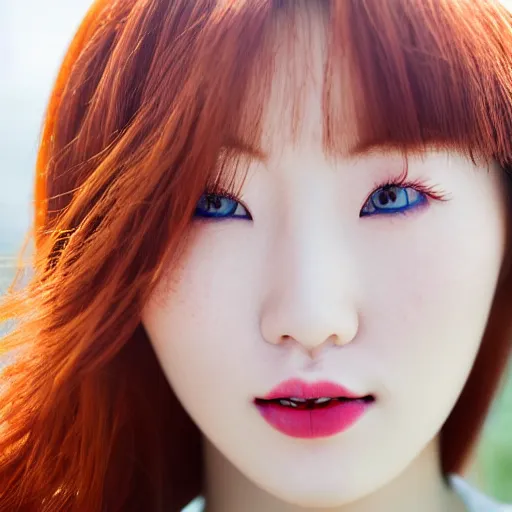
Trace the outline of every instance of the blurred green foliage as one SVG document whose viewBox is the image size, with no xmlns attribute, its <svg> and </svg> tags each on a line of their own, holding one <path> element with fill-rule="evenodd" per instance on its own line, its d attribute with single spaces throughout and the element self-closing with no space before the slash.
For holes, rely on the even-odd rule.
<svg viewBox="0 0 512 512">
<path fill-rule="evenodd" d="M 511 365 L 503 388 L 496 400 L 489 416 L 477 454 L 477 460 L 478 484 L 485 492 L 503 502 L 512 503 L 512 365 Z"/>
</svg>

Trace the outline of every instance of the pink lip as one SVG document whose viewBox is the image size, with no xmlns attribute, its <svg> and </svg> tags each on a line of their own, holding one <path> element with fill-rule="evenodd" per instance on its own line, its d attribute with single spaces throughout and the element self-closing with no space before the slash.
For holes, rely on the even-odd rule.
<svg viewBox="0 0 512 512">
<path fill-rule="evenodd" d="M 292 379 L 281 383 L 261 399 L 256 399 L 255 404 L 263 418 L 273 427 L 282 433 L 292 437 L 309 439 L 333 436 L 349 428 L 365 413 L 372 404 L 373 400 L 356 394 L 338 384 L 326 381 L 310 383 L 296 379 Z M 272 400 L 295 398 L 307 400 L 322 398 L 342 398 L 351 399 L 347 401 L 334 401 L 321 408 L 307 409 L 294 408 L 281 405 L 277 402 L 265 402 Z"/>
</svg>

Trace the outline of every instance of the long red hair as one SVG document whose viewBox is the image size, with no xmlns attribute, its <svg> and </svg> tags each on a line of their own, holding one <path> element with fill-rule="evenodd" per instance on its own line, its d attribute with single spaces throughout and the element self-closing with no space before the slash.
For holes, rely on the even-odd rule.
<svg viewBox="0 0 512 512">
<path fill-rule="evenodd" d="M 237 144 L 257 145 L 274 63 L 273 34 L 285 28 L 275 20 L 288 20 L 286 34 L 292 42 L 295 10 L 315 8 L 325 17 L 329 52 L 324 87 L 324 144 L 326 152 L 337 154 L 347 148 L 342 136 L 345 119 L 335 108 L 341 102 L 339 84 L 350 67 L 350 102 L 357 115 L 357 147 L 390 146 L 405 150 L 436 144 L 498 161 L 507 173 L 512 163 L 512 15 L 494 0 L 332 0 L 300 2 L 289 0 L 96 0 L 82 24 L 65 57 L 48 106 L 37 164 L 35 206 L 33 275 L 25 286 L 11 290 L 0 308 L 0 319 L 14 321 L 0 345 L 3 353 L 13 353 L 12 363 L 3 371 L 0 402 L 0 510 L 12 512 L 177 511 L 201 491 L 200 435 L 166 383 L 140 321 L 142 309 L 167 264 L 177 263 L 187 242 L 188 226 L 200 194 L 232 166 L 218 166 L 220 155 L 236 157 Z M 441 432 L 443 471 L 459 471 L 477 437 L 510 352 L 511 284 L 506 275 L 499 288 L 478 358 L 463 393 Z M 290 98 L 295 101 L 301 89 L 290 80 Z"/>
</svg>

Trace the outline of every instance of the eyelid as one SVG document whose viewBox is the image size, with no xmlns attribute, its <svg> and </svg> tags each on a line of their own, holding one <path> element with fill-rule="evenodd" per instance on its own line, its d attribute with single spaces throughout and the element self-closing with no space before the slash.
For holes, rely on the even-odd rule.
<svg viewBox="0 0 512 512">
<path fill-rule="evenodd" d="M 248 209 L 243 200 L 235 193 L 221 187 L 217 186 L 217 187 L 206 190 L 202 195 L 208 195 L 221 196 L 230 199 L 239 203 L 247 210 Z"/>
<path fill-rule="evenodd" d="M 407 173 L 405 173 L 396 178 L 390 178 L 382 182 L 375 184 L 370 193 L 365 200 L 361 208 L 365 206 L 375 192 L 381 189 L 393 187 L 404 188 L 402 189 L 412 188 L 426 195 L 431 199 L 439 201 L 448 201 L 450 198 L 449 194 L 444 191 L 438 186 L 434 184 L 430 184 L 425 180 L 417 179 L 411 180 L 407 179 Z"/>
<path fill-rule="evenodd" d="M 388 179 L 380 184 L 376 184 L 364 202 L 360 209 L 359 214 L 360 218 L 371 216 L 379 216 L 383 214 L 393 215 L 399 213 L 406 214 L 420 206 L 419 204 L 411 204 L 406 207 L 394 209 L 377 209 L 373 201 L 373 196 L 380 191 L 385 191 L 386 189 L 397 188 L 404 190 L 411 189 L 422 195 L 424 199 L 421 203 L 428 204 L 431 200 L 438 201 L 445 201 L 449 200 L 448 194 L 435 185 L 429 183 L 425 180 L 418 179 L 410 180 L 407 177 L 407 168 L 400 176 Z M 372 204 L 375 211 L 371 213 L 364 211 Z"/>
<path fill-rule="evenodd" d="M 388 187 L 413 188 L 423 193 L 432 199 L 442 201 L 448 200 L 449 198 L 448 194 L 437 185 L 430 183 L 428 179 L 424 178 L 424 179 L 419 178 L 413 179 L 409 178 L 409 159 L 406 157 L 399 175 L 389 176 L 386 180 L 375 183 L 369 195 L 364 204 L 368 201 L 373 193 L 382 188 Z"/>
<path fill-rule="evenodd" d="M 215 187 L 207 189 L 202 195 L 211 195 L 224 197 L 228 199 L 232 200 L 240 204 L 246 211 L 250 219 L 252 220 L 252 215 L 249 209 L 242 199 L 232 192 L 219 186 L 215 186 Z"/>
</svg>

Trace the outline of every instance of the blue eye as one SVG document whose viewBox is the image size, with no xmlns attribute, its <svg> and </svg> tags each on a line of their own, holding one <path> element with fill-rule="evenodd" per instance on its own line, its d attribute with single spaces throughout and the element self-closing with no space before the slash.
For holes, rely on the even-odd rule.
<svg viewBox="0 0 512 512">
<path fill-rule="evenodd" d="M 221 219 L 234 218 L 251 219 L 251 218 L 246 208 L 236 200 L 226 195 L 220 194 L 207 193 L 202 195 L 196 206 L 194 216 L 202 218 L 212 218 Z"/>
<path fill-rule="evenodd" d="M 412 187 L 405 187 L 393 185 L 387 185 L 376 190 L 371 195 L 361 210 L 360 217 L 379 214 L 389 214 L 398 213 L 413 209 L 427 203 L 427 194 Z"/>
</svg>

